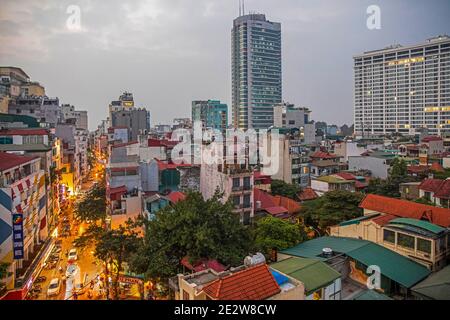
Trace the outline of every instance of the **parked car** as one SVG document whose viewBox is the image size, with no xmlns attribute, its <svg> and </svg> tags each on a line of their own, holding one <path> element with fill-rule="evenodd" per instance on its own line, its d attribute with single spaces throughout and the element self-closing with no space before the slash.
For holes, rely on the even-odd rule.
<svg viewBox="0 0 450 320">
<path fill-rule="evenodd" d="M 60 293 L 61 286 L 61 282 L 59 278 L 55 278 L 51 280 L 47 291 L 47 297 L 56 296 Z"/>
<path fill-rule="evenodd" d="M 77 250 L 75 249 L 71 249 L 68 254 L 68 260 L 71 261 L 77 260 Z"/>
</svg>

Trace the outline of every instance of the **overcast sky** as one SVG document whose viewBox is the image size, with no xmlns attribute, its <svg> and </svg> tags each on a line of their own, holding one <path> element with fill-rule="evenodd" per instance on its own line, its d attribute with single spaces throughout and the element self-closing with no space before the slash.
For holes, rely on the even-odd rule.
<svg viewBox="0 0 450 320">
<path fill-rule="evenodd" d="M 38 81 L 45 86 L 48 96 L 58 96 L 61 102 L 75 105 L 79 110 L 89 110 L 89 127 L 94 130 L 101 119 L 106 118 L 108 104 L 126 90 L 133 92 L 137 105 L 146 107 L 151 111 L 152 124 L 171 123 L 173 118 L 190 116 L 191 101 L 211 98 L 223 100 L 231 106 L 231 23 L 238 14 L 238 0 L 53 0 L 0 0 L 0 65 L 21 66 L 34 81 Z M 405 45 L 419 43 L 432 36 L 450 33 L 450 0 L 444 0 L 272 0 L 246 0 L 246 11 L 265 13 L 268 19 L 282 24 L 283 59 L 283 97 L 285 101 L 312 108 L 312 119 L 338 124 L 352 123 L 352 55 L 398 43 Z M 369 30 L 366 25 L 368 5 L 377 4 L 381 10 L 381 30 Z M 67 28 L 66 22 L 70 15 L 66 12 L 69 5 L 77 5 L 81 10 L 81 30 L 72 31 Z"/>
</svg>

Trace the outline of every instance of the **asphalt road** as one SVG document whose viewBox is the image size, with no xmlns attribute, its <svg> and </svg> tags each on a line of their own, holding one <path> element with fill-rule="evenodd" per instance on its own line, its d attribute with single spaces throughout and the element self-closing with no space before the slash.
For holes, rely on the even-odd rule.
<svg viewBox="0 0 450 320">
<path fill-rule="evenodd" d="M 43 269 L 39 276 L 46 276 L 46 281 L 39 284 L 43 290 L 35 300 L 64 300 L 66 288 L 65 284 L 62 284 L 61 289 L 58 295 L 53 297 L 47 297 L 47 291 L 50 281 L 55 278 L 61 279 L 65 274 L 68 264 L 67 253 L 74 247 L 73 242 L 86 226 L 80 225 L 79 226 L 74 223 L 73 214 L 74 201 L 72 201 L 61 213 L 59 221 L 60 221 L 58 228 L 58 240 L 61 240 L 61 248 L 62 248 L 58 262 L 55 268 L 50 270 Z M 88 248 L 82 251 L 78 250 L 78 258 L 75 263 L 79 266 L 82 280 L 86 278 L 88 282 L 96 277 L 100 273 L 102 269 L 96 260 L 92 253 L 93 248 Z M 70 236 L 64 237 L 60 234 L 63 227 L 63 220 L 65 216 L 69 219 L 70 231 Z M 82 191 L 88 190 L 92 187 L 93 181 L 82 184 Z M 78 297 L 79 300 L 89 299 L 86 293 Z M 94 296 L 97 296 L 97 292 L 94 292 Z M 61 266 L 62 272 L 58 271 Z"/>
</svg>

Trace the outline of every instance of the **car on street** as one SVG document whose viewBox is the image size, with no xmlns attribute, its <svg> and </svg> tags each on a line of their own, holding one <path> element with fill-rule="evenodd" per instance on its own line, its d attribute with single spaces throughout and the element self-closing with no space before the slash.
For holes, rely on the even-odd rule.
<svg viewBox="0 0 450 320">
<path fill-rule="evenodd" d="M 57 296 L 60 292 L 61 286 L 61 282 L 59 278 L 55 278 L 51 280 L 47 291 L 47 297 Z"/>
<path fill-rule="evenodd" d="M 75 249 L 71 249 L 68 254 L 68 261 L 72 261 L 77 260 L 77 250 Z"/>
</svg>

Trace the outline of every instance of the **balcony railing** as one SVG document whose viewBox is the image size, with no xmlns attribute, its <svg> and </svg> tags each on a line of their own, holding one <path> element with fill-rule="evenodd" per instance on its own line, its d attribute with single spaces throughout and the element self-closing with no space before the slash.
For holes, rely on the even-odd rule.
<svg viewBox="0 0 450 320">
<path fill-rule="evenodd" d="M 112 215 L 122 215 L 126 214 L 126 209 L 115 209 L 112 211 Z"/>
</svg>

